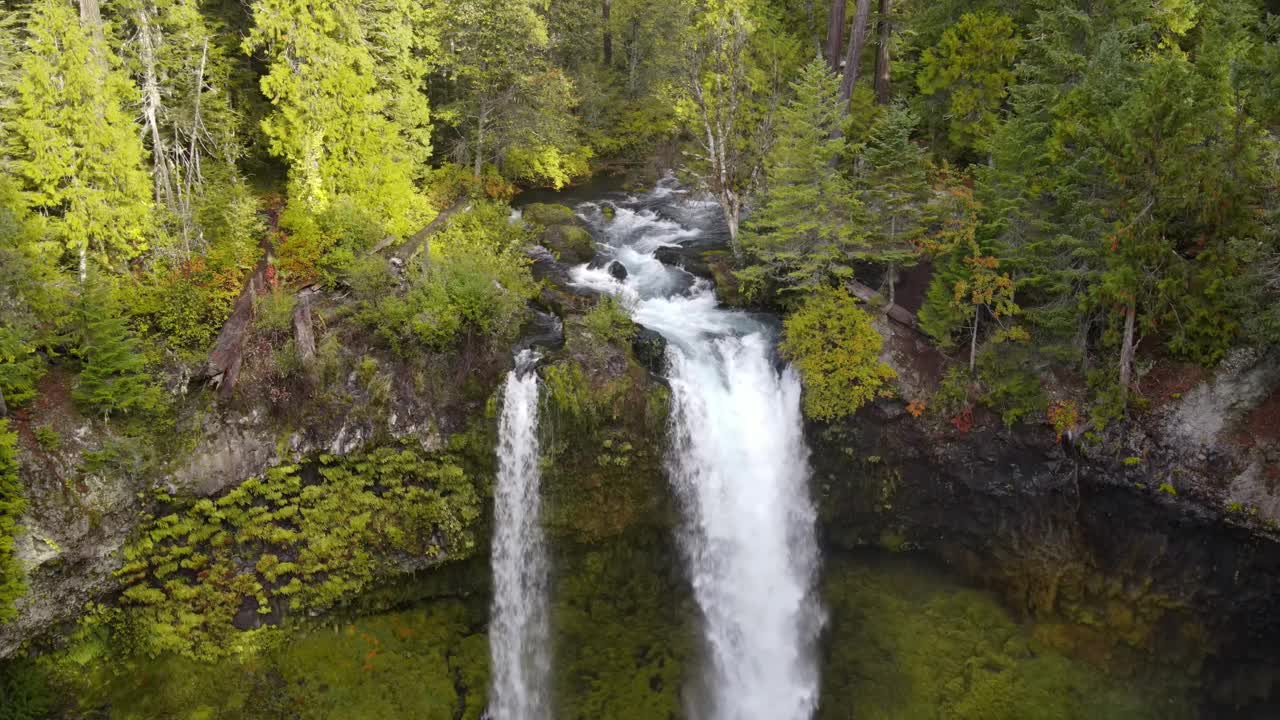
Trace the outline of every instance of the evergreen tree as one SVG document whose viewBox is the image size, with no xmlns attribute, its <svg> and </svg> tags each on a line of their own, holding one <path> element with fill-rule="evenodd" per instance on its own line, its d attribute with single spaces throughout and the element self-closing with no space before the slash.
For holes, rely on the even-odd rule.
<svg viewBox="0 0 1280 720">
<path fill-rule="evenodd" d="M 813 289 L 835 279 L 851 278 L 854 255 L 866 242 L 860 228 L 862 209 L 850 182 L 836 166 L 846 147 L 842 134 L 836 133 L 841 117 L 838 80 L 821 59 L 816 59 L 805 67 L 793 85 L 795 97 L 779 114 L 776 142 L 766 160 L 768 187 L 762 206 L 752 218 L 744 239 L 744 248 L 761 263 L 767 276 L 789 291 Z"/>
<path fill-rule="evenodd" d="M 571 112 L 577 102 L 575 85 L 563 71 L 548 62 L 550 39 L 547 23 L 532 0 L 464 0 L 449 3 L 445 36 L 450 51 L 446 57 L 446 68 L 459 83 L 462 94 L 444 110 L 460 133 L 453 154 L 470 165 L 477 178 L 487 163 L 496 164 L 507 177 L 560 188 L 573 178 L 587 173 L 591 153 L 577 137 L 577 120 Z"/>
<path fill-rule="evenodd" d="M 143 164 L 144 150 L 129 107 L 137 102 L 137 90 L 116 66 L 116 59 L 102 42 L 85 30 L 71 5 L 60 0 L 39 0 L 31 8 L 24 46 L 16 61 L 21 68 L 7 126 L 11 134 L 13 167 L 33 211 L 50 217 L 50 232 L 79 262 L 81 281 L 86 277 L 90 253 L 107 264 L 136 257 L 148 247 L 153 227 L 150 186 Z"/>
<path fill-rule="evenodd" d="M 138 341 L 119 312 L 110 291 L 100 279 L 91 277 L 81 295 L 79 311 L 80 339 L 76 352 L 82 363 L 82 369 L 72 395 L 74 400 L 91 410 L 101 413 L 105 420 L 112 414 L 155 408 L 157 392 L 145 370 L 145 362 Z"/>
<path fill-rule="evenodd" d="M 888 265 L 889 303 L 895 302 L 896 269 L 900 265 L 913 262 L 920 250 L 919 245 L 924 229 L 927 204 L 931 195 L 928 179 L 929 163 L 925 149 L 912 142 L 911 137 L 919 118 L 903 104 L 895 104 L 884 113 L 873 128 L 862 156 L 864 168 L 860 181 L 863 203 L 869 211 L 872 231 L 868 238 L 868 256 Z"/>
<path fill-rule="evenodd" d="M 970 372 L 974 371 L 984 316 L 996 321 L 1021 312 L 1014 300 L 1015 283 L 1007 271 L 1001 271 L 1001 260 L 992 251 L 989 243 L 982 242 L 978 236 L 980 207 L 968 189 L 961 184 L 948 189 L 943 229 L 928 241 L 935 257 L 935 270 L 919 315 L 920 327 L 946 349 L 954 347 L 956 334 L 965 329 L 968 335 Z M 1019 337 L 1025 337 L 1025 331 L 1019 331 Z"/>
<path fill-rule="evenodd" d="M 0 417 L 0 625 L 9 622 L 18 616 L 13 603 L 24 594 L 26 589 L 21 566 L 14 556 L 14 540 L 17 530 L 17 523 L 27 508 L 16 454 L 17 435 L 9 430 L 9 421 Z"/>
<path fill-rule="evenodd" d="M 385 218 L 389 231 L 400 236 L 419 226 L 426 211 L 413 183 L 413 159 L 422 155 L 405 140 L 404 129 L 388 118 L 390 88 L 378 84 L 378 60 L 364 28 L 358 4 L 347 0 L 326 0 L 301 6 L 287 0 L 260 0 L 253 5 L 254 26 L 244 43 L 246 51 L 264 50 L 270 70 L 261 80 L 262 90 L 276 108 L 261 124 L 275 154 L 288 162 L 290 199 L 313 212 L 323 211 L 336 197 L 347 196 L 375 217 Z"/>
<path fill-rule="evenodd" d="M 925 50 L 917 83 L 923 95 L 936 98 L 933 116 L 948 118 L 950 139 L 958 148 L 984 151 L 988 149 L 984 141 L 994 128 L 1008 92 L 1008 87 L 1014 80 L 1013 64 L 1021 45 L 1012 19 L 1008 16 L 985 12 L 964 14 L 956 25 L 946 31 L 936 47 Z"/>
</svg>

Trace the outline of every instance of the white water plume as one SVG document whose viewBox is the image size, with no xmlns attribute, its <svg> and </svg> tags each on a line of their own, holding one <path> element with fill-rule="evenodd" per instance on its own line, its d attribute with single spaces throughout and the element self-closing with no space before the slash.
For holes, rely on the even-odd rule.
<svg viewBox="0 0 1280 720">
<path fill-rule="evenodd" d="M 504 389 L 497 454 L 498 470 L 495 487 L 494 532 L 492 552 L 494 595 L 489 635 L 492 669 L 492 681 L 487 716 L 493 720 L 545 720 L 549 718 L 550 644 L 547 589 L 548 565 L 541 521 L 538 421 L 538 379 L 533 367 L 537 357 L 528 349 L 517 357 L 516 368 L 509 372 Z"/>
<path fill-rule="evenodd" d="M 582 206 L 582 214 L 604 246 L 606 257 L 626 266 L 626 280 L 617 280 L 603 268 L 577 267 L 570 274 L 576 284 L 620 296 L 636 321 L 662 334 L 668 341 L 669 376 L 673 394 L 669 471 L 684 512 L 682 543 L 695 596 L 702 614 L 707 662 L 705 692 L 688 711 L 699 720 L 808 720 L 818 704 L 818 676 L 814 645 L 824 617 L 814 595 L 817 558 L 814 509 L 808 493 L 808 453 L 803 439 L 798 376 L 789 368 L 778 370 L 774 361 L 772 328 L 748 314 L 721 309 L 710 285 L 655 259 L 655 250 L 721 232 L 706 206 L 688 201 L 667 181 L 652 195 L 618 200 L 611 221 L 592 204 Z"/>
</svg>

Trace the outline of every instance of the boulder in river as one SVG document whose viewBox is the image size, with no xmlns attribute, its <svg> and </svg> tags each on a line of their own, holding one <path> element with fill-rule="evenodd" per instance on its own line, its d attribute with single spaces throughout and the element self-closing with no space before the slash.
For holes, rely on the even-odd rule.
<svg viewBox="0 0 1280 720">
<path fill-rule="evenodd" d="M 573 210 L 567 206 L 554 204 L 535 203 L 522 207 L 522 216 L 524 220 L 531 223 L 548 227 L 556 225 L 571 225 L 576 223 L 577 219 Z"/>
<path fill-rule="evenodd" d="M 703 250 L 698 248 L 689 248 L 677 246 L 658 247 L 653 256 L 662 263 L 672 266 L 679 267 L 696 276 L 709 279 L 713 278 L 711 267 L 703 256 Z"/>
<path fill-rule="evenodd" d="M 663 375 L 666 371 L 666 354 L 667 342 L 666 338 L 656 331 L 642 326 L 638 326 L 632 341 L 632 349 L 638 362 L 645 368 L 658 375 Z"/>
<path fill-rule="evenodd" d="M 568 264 L 578 264 L 590 261 L 595 256 L 595 242 L 588 231 L 576 225 L 554 225 L 546 228 L 542 236 L 542 245 L 549 249 L 560 262 Z"/>
<path fill-rule="evenodd" d="M 621 263 L 615 260 L 609 263 L 607 270 L 612 277 L 620 281 L 625 281 L 628 276 L 627 268 Z"/>
</svg>

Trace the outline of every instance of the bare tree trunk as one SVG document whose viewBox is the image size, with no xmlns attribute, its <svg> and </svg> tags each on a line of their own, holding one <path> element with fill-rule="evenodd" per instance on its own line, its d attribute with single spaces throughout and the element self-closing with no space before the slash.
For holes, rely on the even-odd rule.
<svg viewBox="0 0 1280 720">
<path fill-rule="evenodd" d="M 8 411 L 4 396 L 2 388 L 0 391 L 0 418 L 6 417 L 8 415 Z"/>
<path fill-rule="evenodd" d="M 839 72 L 843 45 L 843 35 L 846 17 L 846 0 L 832 0 L 828 23 L 825 56 L 833 72 Z"/>
<path fill-rule="evenodd" d="M 1120 390 L 1122 401 L 1127 402 L 1127 397 L 1131 381 L 1132 368 L 1135 351 L 1134 339 L 1136 314 L 1136 301 L 1131 301 L 1125 309 L 1125 325 L 1120 359 L 1119 378 Z"/>
<path fill-rule="evenodd" d="M 94 40 L 99 47 L 97 52 L 101 53 L 101 47 L 104 39 L 99 0 L 78 0 L 80 12 L 81 24 L 89 30 Z"/>
<path fill-rule="evenodd" d="M 292 317 L 296 347 L 303 365 L 304 371 L 313 388 L 319 384 L 319 379 L 315 362 L 316 348 L 314 330 L 310 302 L 311 290 L 305 290 L 298 294 Z"/>
<path fill-rule="evenodd" d="M 147 7 L 138 10 L 138 36 L 143 75 L 143 95 L 142 112 L 145 126 L 151 136 L 156 203 L 161 203 L 172 212 L 177 213 L 169 161 L 169 152 L 158 125 L 162 104 L 156 65 L 156 44 Z M 187 253 L 189 259 L 190 250 L 188 246 Z"/>
<path fill-rule="evenodd" d="M 603 60 L 605 67 L 611 67 L 613 62 L 613 36 L 610 24 L 611 10 L 612 0 L 602 0 L 603 38 Z"/>
<path fill-rule="evenodd" d="M 845 60 L 844 74 L 840 90 L 840 98 L 844 114 L 848 112 L 848 104 L 858 77 L 860 60 L 865 47 L 867 25 L 870 12 L 870 0 L 857 0 L 855 13 L 848 50 Z"/>
<path fill-rule="evenodd" d="M 892 30 L 891 22 L 892 0 L 879 0 L 878 17 L 878 50 L 876 59 L 874 83 L 877 103 L 884 105 L 889 103 L 891 96 L 890 78 L 891 62 L 891 52 L 890 45 Z"/>
<path fill-rule="evenodd" d="M 971 338 L 971 344 L 969 366 L 971 375 L 974 374 L 976 367 L 976 354 L 977 340 L 979 329 L 980 316 L 982 308 L 976 306 L 973 323 Z"/>
</svg>

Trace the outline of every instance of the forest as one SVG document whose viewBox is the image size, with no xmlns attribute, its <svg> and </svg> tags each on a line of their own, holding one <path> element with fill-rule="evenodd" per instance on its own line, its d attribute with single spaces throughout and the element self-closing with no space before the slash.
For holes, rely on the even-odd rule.
<svg viewBox="0 0 1280 720">
<path fill-rule="evenodd" d="M 1269 0 L 281 0 L 4 0 L 0 17 L 0 624 L 13 619 L 26 586 L 13 548 L 27 501 L 18 454 L 20 424 L 46 450 L 65 440 L 26 419 L 44 399 L 66 395 L 86 421 L 114 436 L 162 445 L 193 431 L 192 398 L 234 386 L 241 361 L 220 361 L 227 330 L 252 315 L 275 403 L 326 382 L 336 336 L 303 343 L 290 333 L 301 292 L 331 293 L 346 302 L 342 315 L 391 358 L 512 345 L 544 283 L 530 271 L 537 232 L 512 220 L 510 202 L 525 191 L 573 189 L 602 176 L 647 189 L 667 173 L 718 208 L 728 237 L 720 300 L 786 318 L 781 352 L 802 372 L 805 415 L 821 423 L 849 417 L 884 390 L 890 378 L 872 322 L 902 305 L 947 362 L 941 384 L 932 395 L 908 398 L 912 414 L 934 409 L 959 429 L 982 407 L 1007 425 L 1038 424 L 1094 442 L 1160 400 L 1151 388 L 1188 367 L 1215 368 L 1239 349 L 1280 347 L 1280 6 Z M 317 572 L 337 585 L 347 577 L 328 567 Z M 389 247 L 401 256 L 394 271 L 380 254 Z M 607 337 L 610 317 L 592 315 Z"/>
</svg>

